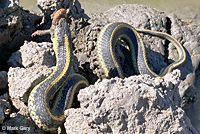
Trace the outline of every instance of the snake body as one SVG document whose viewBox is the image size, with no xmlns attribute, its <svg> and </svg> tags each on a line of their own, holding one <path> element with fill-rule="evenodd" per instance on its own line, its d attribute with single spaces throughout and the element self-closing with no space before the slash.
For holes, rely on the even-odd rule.
<svg viewBox="0 0 200 134">
<path fill-rule="evenodd" d="M 74 96 L 75 93 L 79 91 L 79 89 L 86 87 L 89 85 L 88 81 L 82 76 L 73 72 L 72 74 L 73 58 L 72 44 L 70 32 L 66 19 L 67 12 L 65 9 L 61 9 L 56 12 L 53 19 L 51 28 L 47 30 L 39 30 L 33 33 L 32 36 L 41 35 L 50 33 L 53 44 L 53 48 L 55 52 L 56 58 L 56 65 L 55 69 L 52 74 L 40 83 L 34 87 L 30 94 L 28 101 L 28 110 L 32 119 L 38 127 L 43 129 L 47 131 L 53 131 L 57 129 L 64 121 L 64 110 L 71 107 Z M 125 23 L 110 23 L 103 28 L 100 33 L 98 38 L 97 45 L 99 61 L 107 77 L 113 77 L 118 76 L 124 79 L 124 74 L 120 65 L 116 57 L 115 49 L 116 43 L 119 38 L 124 40 L 129 46 L 131 51 L 132 58 L 133 68 L 137 74 L 150 74 L 151 76 L 162 77 L 178 66 L 182 65 L 186 59 L 186 55 L 184 50 L 180 43 L 174 39 L 174 38 L 167 34 L 159 32 L 147 30 L 136 30 L 131 26 Z M 167 67 L 160 75 L 158 75 L 152 71 L 147 63 L 146 54 L 145 48 L 141 38 L 138 32 L 141 32 L 154 35 L 165 38 L 171 41 L 176 47 L 178 51 L 179 55 L 179 59 L 175 62 Z"/>
<path fill-rule="evenodd" d="M 56 58 L 56 66 L 52 74 L 43 81 L 34 87 L 30 94 L 28 102 L 28 110 L 32 119 L 36 124 L 40 128 L 47 131 L 53 131 L 57 129 L 64 121 L 64 110 L 71 107 L 73 100 L 75 92 L 76 93 L 82 88 L 86 87 L 89 85 L 87 80 L 82 76 L 78 74 L 72 73 L 73 59 L 72 43 L 69 28 L 65 18 L 58 16 L 57 22 L 53 27 L 52 25 L 53 30 L 51 29 L 44 32 L 37 31 L 33 34 L 34 36 L 40 33 L 40 35 L 45 34 L 51 32 L 51 39 L 53 43 L 53 48 L 55 52 Z M 65 12 L 61 12 L 62 14 Z"/>
<path fill-rule="evenodd" d="M 119 77 L 124 78 L 124 72 L 123 72 L 116 55 L 116 43 L 118 39 L 120 39 L 126 42 L 126 43 L 129 47 L 130 48 L 132 61 L 135 74 L 148 74 L 155 77 L 159 77 L 163 78 L 166 74 L 171 72 L 174 68 L 176 68 L 184 63 L 186 59 L 186 54 L 184 49 L 180 43 L 174 38 L 168 34 L 161 32 L 154 31 L 145 29 L 135 29 L 131 26 L 128 24 L 120 22 L 115 22 L 117 23 L 111 23 L 106 25 L 101 31 L 98 38 L 97 42 L 98 58 L 102 68 L 107 78 L 108 77 L 114 77 L 118 76 Z M 146 34 L 154 35 L 155 36 L 164 38 L 168 40 L 177 48 L 179 55 L 179 59 L 165 68 L 159 75 L 152 71 L 147 62 L 146 52 L 145 47 L 141 38 L 138 32 L 140 32 Z"/>
</svg>

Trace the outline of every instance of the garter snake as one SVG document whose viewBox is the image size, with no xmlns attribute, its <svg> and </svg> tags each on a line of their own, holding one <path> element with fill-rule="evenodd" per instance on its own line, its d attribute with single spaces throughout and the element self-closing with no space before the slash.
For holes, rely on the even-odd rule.
<svg viewBox="0 0 200 134">
<path fill-rule="evenodd" d="M 41 35 L 51 33 L 51 39 L 53 43 L 53 48 L 55 52 L 56 58 L 56 66 L 52 74 L 40 83 L 34 87 L 30 94 L 28 101 L 28 110 L 30 115 L 32 119 L 38 127 L 46 131 L 53 131 L 57 129 L 64 121 L 64 110 L 71 107 L 73 100 L 75 92 L 76 93 L 82 88 L 86 87 L 89 85 L 87 80 L 82 76 L 73 72 L 72 74 L 73 58 L 72 44 L 70 32 L 66 19 L 66 15 L 69 13 L 64 9 L 59 9 L 55 14 L 53 19 L 51 28 L 47 30 L 39 30 L 33 33 L 32 36 Z"/>
<path fill-rule="evenodd" d="M 155 77 L 159 77 L 163 78 L 167 73 L 169 73 L 175 68 L 181 65 L 185 62 L 186 58 L 186 54 L 184 49 L 180 43 L 174 38 L 168 34 L 166 33 L 160 32 L 144 29 L 137 29 L 137 30 L 128 24 L 120 22 L 106 24 L 99 34 L 97 42 L 98 59 L 103 70 L 107 78 L 108 77 L 113 77 L 117 76 L 123 78 L 124 78 L 124 74 L 121 65 L 120 65 L 118 60 L 116 57 L 116 43 L 118 39 L 120 39 L 126 42 L 130 48 L 132 61 L 133 65 L 133 69 L 134 69 L 136 74 L 148 74 Z M 143 34 L 148 34 L 167 39 L 168 40 L 175 46 L 177 50 L 179 55 L 179 59 L 166 67 L 166 68 L 161 71 L 159 75 L 152 71 L 147 62 L 146 53 L 145 47 L 141 38 L 138 32 L 145 33 Z"/>
</svg>

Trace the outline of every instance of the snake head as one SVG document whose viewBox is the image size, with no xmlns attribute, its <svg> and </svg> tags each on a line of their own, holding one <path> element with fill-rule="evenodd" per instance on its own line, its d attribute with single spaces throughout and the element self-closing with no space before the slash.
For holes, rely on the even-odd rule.
<svg viewBox="0 0 200 134">
<path fill-rule="evenodd" d="M 39 36 L 41 36 L 47 34 L 51 34 L 52 38 L 54 35 L 54 31 L 59 22 L 61 18 L 67 18 L 69 14 L 70 10 L 71 9 L 64 10 L 66 9 L 62 8 L 58 10 L 54 15 L 54 16 L 52 20 L 52 24 L 50 29 L 42 30 L 38 30 L 33 33 L 32 33 L 31 37 L 34 37 L 38 35 Z"/>
<path fill-rule="evenodd" d="M 60 9 L 55 13 L 52 21 L 55 23 L 59 23 L 57 22 L 62 18 L 67 18 L 69 14 L 70 10 L 69 9 L 65 10 L 66 9 L 62 8 Z"/>
</svg>

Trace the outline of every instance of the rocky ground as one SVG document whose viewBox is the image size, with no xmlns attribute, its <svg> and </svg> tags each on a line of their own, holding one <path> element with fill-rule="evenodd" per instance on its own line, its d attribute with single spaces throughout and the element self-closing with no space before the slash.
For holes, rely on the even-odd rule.
<svg viewBox="0 0 200 134">
<path fill-rule="evenodd" d="M 78 1 L 73 2 L 68 0 L 57 1 L 53 0 L 38 0 L 39 6 L 44 14 L 34 14 L 29 12 L 18 6 L 18 0 L 3 0 L 0 3 L 0 54 L 1 60 L 0 65 L 0 69 L 5 71 L 0 71 L 0 87 L 1 91 L 0 102 L 0 119 L 1 129 L 1 133 L 45 133 L 37 128 L 31 120 L 27 111 L 27 102 L 29 94 L 34 87 L 51 73 L 55 65 L 55 57 L 51 41 L 49 35 L 41 37 L 31 38 L 31 33 L 37 29 L 42 29 L 49 28 L 51 23 L 51 18 L 54 11 L 62 6 L 66 8 L 71 7 L 71 16 L 69 20 L 72 37 L 74 53 L 74 71 L 81 74 L 87 78 L 91 86 L 81 90 L 78 96 L 80 103 L 80 108 L 65 110 L 66 121 L 64 125 L 65 129 L 60 132 L 75 133 L 125 133 L 129 134 L 136 133 L 200 133 L 199 96 L 200 82 L 200 26 L 183 22 L 174 14 L 165 15 L 165 13 L 144 5 L 120 5 L 105 12 L 86 15 Z M 185 48 L 187 55 L 187 59 L 183 66 L 174 71 L 170 74 L 166 75 L 164 79 L 156 78 L 152 78 L 147 75 L 132 76 L 131 69 L 126 63 L 123 67 L 127 78 L 123 79 L 118 78 L 106 79 L 97 59 L 96 44 L 98 34 L 105 24 L 116 21 L 125 22 L 137 28 L 142 28 L 165 32 L 169 33 L 179 41 Z M 141 34 L 143 40 L 147 49 L 147 55 L 148 61 L 153 70 L 157 72 L 178 59 L 178 55 L 177 51 L 173 45 L 167 41 L 159 38 Z M 10 130 L 9 125 L 15 130 Z"/>
</svg>

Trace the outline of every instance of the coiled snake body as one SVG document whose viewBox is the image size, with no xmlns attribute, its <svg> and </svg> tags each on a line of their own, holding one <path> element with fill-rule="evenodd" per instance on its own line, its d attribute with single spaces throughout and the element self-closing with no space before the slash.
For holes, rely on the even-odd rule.
<svg viewBox="0 0 200 134">
<path fill-rule="evenodd" d="M 117 59 L 116 52 L 116 43 L 118 39 L 120 39 L 126 42 L 126 43 L 129 47 L 131 52 L 131 58 L 135 72 L 137 74 L 148 74 L 155 77 L 159 77 L 163 78 L 166 74 L 171 72 L 174 68 L 176 68 L 184 63 L 186 59 L 186 54 L 184 49 L 180 43 L 174 38 L 168 34 L 161 32 L 154 31 L 145 29 L 135 29 L 131 26 L 125 23 L 119 22 L 115 22 L 117 23 L 111 23 L 105 26 L 101 31 L 98 38 L 97 44 L 99 61 L 107 77 L 114 77 L 118 76 L 119 77 L 124 78 L 124 74 L 122 70 L 122 68 Z M 145 47 L 141 38 L 138 32 L 139 32 L 156 36 L 164 38 L 168 40 L 177 48 L 179 55 L 179 59 L 165 68 L 159 75 L 152 71 L 149 66 L 147 62 L 146 52 Z"/>
</svg>

